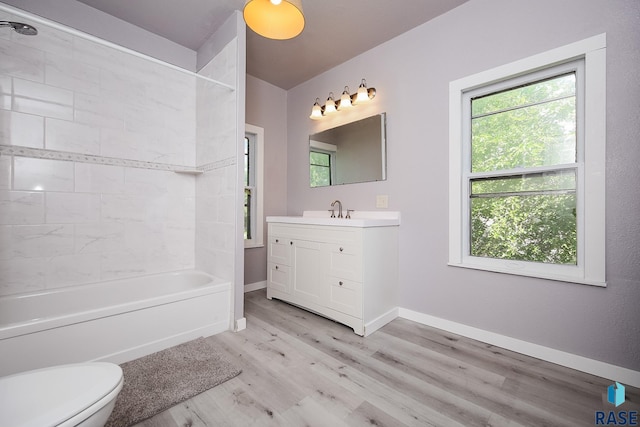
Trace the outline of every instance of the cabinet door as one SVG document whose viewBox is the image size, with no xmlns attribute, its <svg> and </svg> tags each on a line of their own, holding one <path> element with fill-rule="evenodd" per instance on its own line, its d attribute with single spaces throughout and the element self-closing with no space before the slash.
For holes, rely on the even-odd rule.
<svg viewBox="0 0 640 427">
<path fill-rule="evenodd" d="M 362 282 L 362 253 L 360 245 L 338 244 L 331 244 L 329 247 L 329 266 L 328 273 L 330 276 L 339 277 L 359 282 Z"/>
<path fill-rule="evenodd" d="M 291 291 L 291 267 L 280 264 L 277 264 L 272 262 L 268 262 L 268 282 L 267 287 L 268 295 L 270 298 L 269 291 L 272 290 L 289 294 Z"/>
<path fill-rule="evenodd" d="M 328 277 L 328 285 L 330 292 L 328 304 L 329 307 L 335 310 L 358 318 L 362 318 L 362 284 L 357 282 L 350 281 L 342 278 Z"/>
<path fill-rule="evenodd" d="M 288 266 L 292 265 L 291 262 L 291 250 L 293 243 L 291 239 L 279 237 L 271 237 L 270 235 L 268 246 L 268 261 L 279 264 L 288 265 Z"/>
<path fill-rule="evenodd" d="M 323 251 L 323 245 L 317 242 L 305 241 L 301 241 L 295 240 L 293 244 L 292 254 L 293 268 L 292 293 L 300 300 L 322 305 L 326 304 L 328 294 L 328 290 L 324 284 L 323 278 L 326 273 L 326 251 Z"/>
</svg>

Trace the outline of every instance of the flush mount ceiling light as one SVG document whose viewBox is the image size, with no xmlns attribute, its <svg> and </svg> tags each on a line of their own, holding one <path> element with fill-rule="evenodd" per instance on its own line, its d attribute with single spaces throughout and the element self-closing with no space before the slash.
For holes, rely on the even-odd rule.
<svg viewBox="0 0 640 427">
<path fill-rule="evenodd" d="M 301 0 L 247 0 L 244 7 L 243 13 L 244 19 L 248 27 L 258 34 L 269 39 L 284 40 L 293 38 L 301 33 L 305 25 L 305 19 L 303 13 Z"/>
<path fill-rule="evenodd" d="M 350 94 L 347 86 L 346 85 L 339 100 L 335 101 L 333 92 L 330 92 L 329 96 L 324 106 L 320 106 L 318 97 L 315 102 L 312 108 L 312 112 L 310 118 L 314 120 L 318 120 L 337 111 L 342 111 L 351 107 L 366 103 L 373 99 L 376 95 L 376 88 L 367 88 L 366 80 L 362 79 L 359 87 L 356 93 Z"/>
</svg>

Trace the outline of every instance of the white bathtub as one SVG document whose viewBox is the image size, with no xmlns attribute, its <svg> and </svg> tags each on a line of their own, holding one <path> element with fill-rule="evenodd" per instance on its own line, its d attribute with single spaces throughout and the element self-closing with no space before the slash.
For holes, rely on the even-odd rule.
<svg viewBox="0 0 640 427">
<path fill-rule="evenodd" d="M 89 361 L 105 361 L 121 363 L 202 336 L 210 336 L 231 328 L 231 284 L 203 272 L 187 270 L 178 272 L 144 276 L 20 295 L 0 297 L 0 376 L 53 365 Z"/>
</svg>

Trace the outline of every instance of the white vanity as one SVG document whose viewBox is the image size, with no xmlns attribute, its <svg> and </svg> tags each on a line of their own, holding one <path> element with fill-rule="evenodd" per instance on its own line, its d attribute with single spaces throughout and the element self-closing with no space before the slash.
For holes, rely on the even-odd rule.
<svg viewBox="0 0 640 427">
<path fill-rule="evenodd" d="M 398 262 L 398 229 L 400 222 L 400 212 L 352 212 L 350 218 L 330 218 L 327 212 L 305 211 L 303 216 L 267 217 L 268 229 L 268 248 L 267 297 L 280 299 L 317 313 L 353 328 L 356 334 L 366 336 L 383 326 L 397 316 Z"/>
</svg>

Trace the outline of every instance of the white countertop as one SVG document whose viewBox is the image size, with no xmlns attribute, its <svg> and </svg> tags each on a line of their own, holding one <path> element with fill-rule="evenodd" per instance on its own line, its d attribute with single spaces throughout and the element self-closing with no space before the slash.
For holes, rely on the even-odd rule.
<svg viewBox="0 0 640 427">
<path fill-rule="evenodd" d="M 269 223 L 283 223 L 348 227 L 373 227 L 396 226 L 400 225 L 400 212 L 392 211 L 355 211 L 351 212 L 351 218 L 330 218 L 330 211 L 304 211 L 302 216 L 268 216 L 265 220 Z M 343 216 L 346 216 L 346 210 L 343 210 Z M 339 214 L 336 209 L 336 216 Z"/>
</svg>

